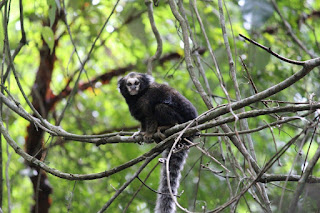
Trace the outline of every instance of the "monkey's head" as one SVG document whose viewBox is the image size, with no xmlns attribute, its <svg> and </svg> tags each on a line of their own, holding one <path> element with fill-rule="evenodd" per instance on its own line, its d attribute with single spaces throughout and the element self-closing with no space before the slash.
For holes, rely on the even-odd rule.
<svg viewBox="0 0 320 213">
<path fill-rule="evenodd" d="M 154 80 L 152 76 L 145 74 L 133 72 L 130 73 L 122 78 L 118 81 L 118 86 L 119 90 L 124 97 L 130 96 L 134 96 L 140 93 L 146 89 L 152 84 Z"/>
</svg>

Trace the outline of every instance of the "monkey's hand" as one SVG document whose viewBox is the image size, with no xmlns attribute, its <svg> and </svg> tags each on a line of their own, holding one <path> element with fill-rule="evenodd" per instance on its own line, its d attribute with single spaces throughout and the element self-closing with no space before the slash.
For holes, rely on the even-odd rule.
<svg viewBox="0 0 320 213">
<path fill-rule="evenodd" d="M 148 143 L 152 143 L 153 141 L 152 142 L 153 133 L 148 133 L 140 130 L 140 131 L 135 132 L 132 136 L 134 139 L 142 139 L 144 140 L 137 142 L 141 145 L 144 143 L 142 142 Z"/>
<path fill-rule="evenodd" d="M 145 133 L 140 130 L 136 132 L 131 136 L 135 139 L 139 139 L 142 140 L 137 143 L 140 145 L 144 144 L 143 143 L 142 139 L 144 134 Z"/>
<path fill-rule="evenodd" d="M 151 133 L 145 132 L 143 135 L 144 142 L 147 143 L 152 143 L 153 141 L 152 142 L 153 138 L 152 140 L 153 134 L 154 133 Z"/>
<path fill-rule="evenodd" d="M 139 131 L 135 132 L 132 136 L 133 138 L 137 138 L 138 136 L 142 136 L 142 133 L 140 129 Z"/>
</svg>

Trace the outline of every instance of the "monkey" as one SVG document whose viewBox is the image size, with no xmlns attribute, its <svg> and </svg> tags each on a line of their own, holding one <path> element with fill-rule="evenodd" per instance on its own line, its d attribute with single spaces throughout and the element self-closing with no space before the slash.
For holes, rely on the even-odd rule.
<svg viewBox="0 0 320 213">
<path fill-rule="evenodd" d="M 154 82 L 154 78 L 150 75 L 141 73 L 132 72 L 118 80 L 118 88 L 120 92 L 125 99 L 131 114 L 134 118 L 140 122 L 141 126 L 140 131 L 134 134 L 134 136 L 139 135 L 143 136 L 144 141 L 148 143 L 152 142 L 152 137 L 156 132 L 160 133 L 160 129 L 173 126 L 177 124 L 184 123 L 197 117 L 197 110 L 190 101 L 173 88 L 165 84 L 161 84 Z M 163 163 L 161 170 L 160 180 L 155 211 L 157 213 L 174 213 L 176 210 L 175 200 L 173 200 L 170 194 L 167 182 L 166 166 Z M 177 191 L 179 186 L 179 182 L 181 175 L 180 173 L 183 168 L 186 159 L 188 155 L 188 149 L 182 149 L 172 154 L 169 162 L 170 184 L 173 194 L 177 196 Z M 166 159 L 170 150 L 170 147 L 163 151 L 163 158 Z M 192 136 L 187 139 L 192 140 Z"/>
</svg>

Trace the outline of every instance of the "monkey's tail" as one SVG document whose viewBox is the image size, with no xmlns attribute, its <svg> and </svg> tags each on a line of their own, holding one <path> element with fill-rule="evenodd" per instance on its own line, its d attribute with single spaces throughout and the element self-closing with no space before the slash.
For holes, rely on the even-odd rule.
<svg viewBox="0 0 320 213">
<path fill-rule="evenodd" d="M 170 194 L 167 182 L 166 163 L 163 163 L 162 166 L 161 170 L 160 183 L 159 187 L 158 192 L 160 192 L 157 197 L 157 201 L 155 209 L 155 213 L 174 213 L 176 209 L 176 207 L 175 203 Z M 170 180 L 170 184 L 173 195 L 177 195 L 177 193 L 181 176 L 181 171 L 184 167 L 185 161 L 188 155 L 189 150 L 183 149 L 178 152 L 172 154 L 170 159 L 169 166 Z M 167 148 L 163 153 L 163 157 L 166 159 L 171 148 Z M 174 199 L 176 200 L 176 196 Z"/>
</svg>

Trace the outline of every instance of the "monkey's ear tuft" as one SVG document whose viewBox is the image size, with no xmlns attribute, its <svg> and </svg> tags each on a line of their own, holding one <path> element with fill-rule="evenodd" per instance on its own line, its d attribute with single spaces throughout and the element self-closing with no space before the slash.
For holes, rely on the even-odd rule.
<svg viewBox="0 0 320 213">
<path fill-rule="evenodd" d="M 149 82 L 149 84 L 152 84 L 154 81 L 154 77 L 153 77 L 150 75 L 146 74 L 146 77 Z"/>
<path fill-rule="evenodd" d="M 121 93 L 121 89 L 120 89 L 122 82 L 123 84 L 124 78 L 122 77 L 120 78 L 118 78 L 117 88 L 120 93 Z"/>
</svg>

